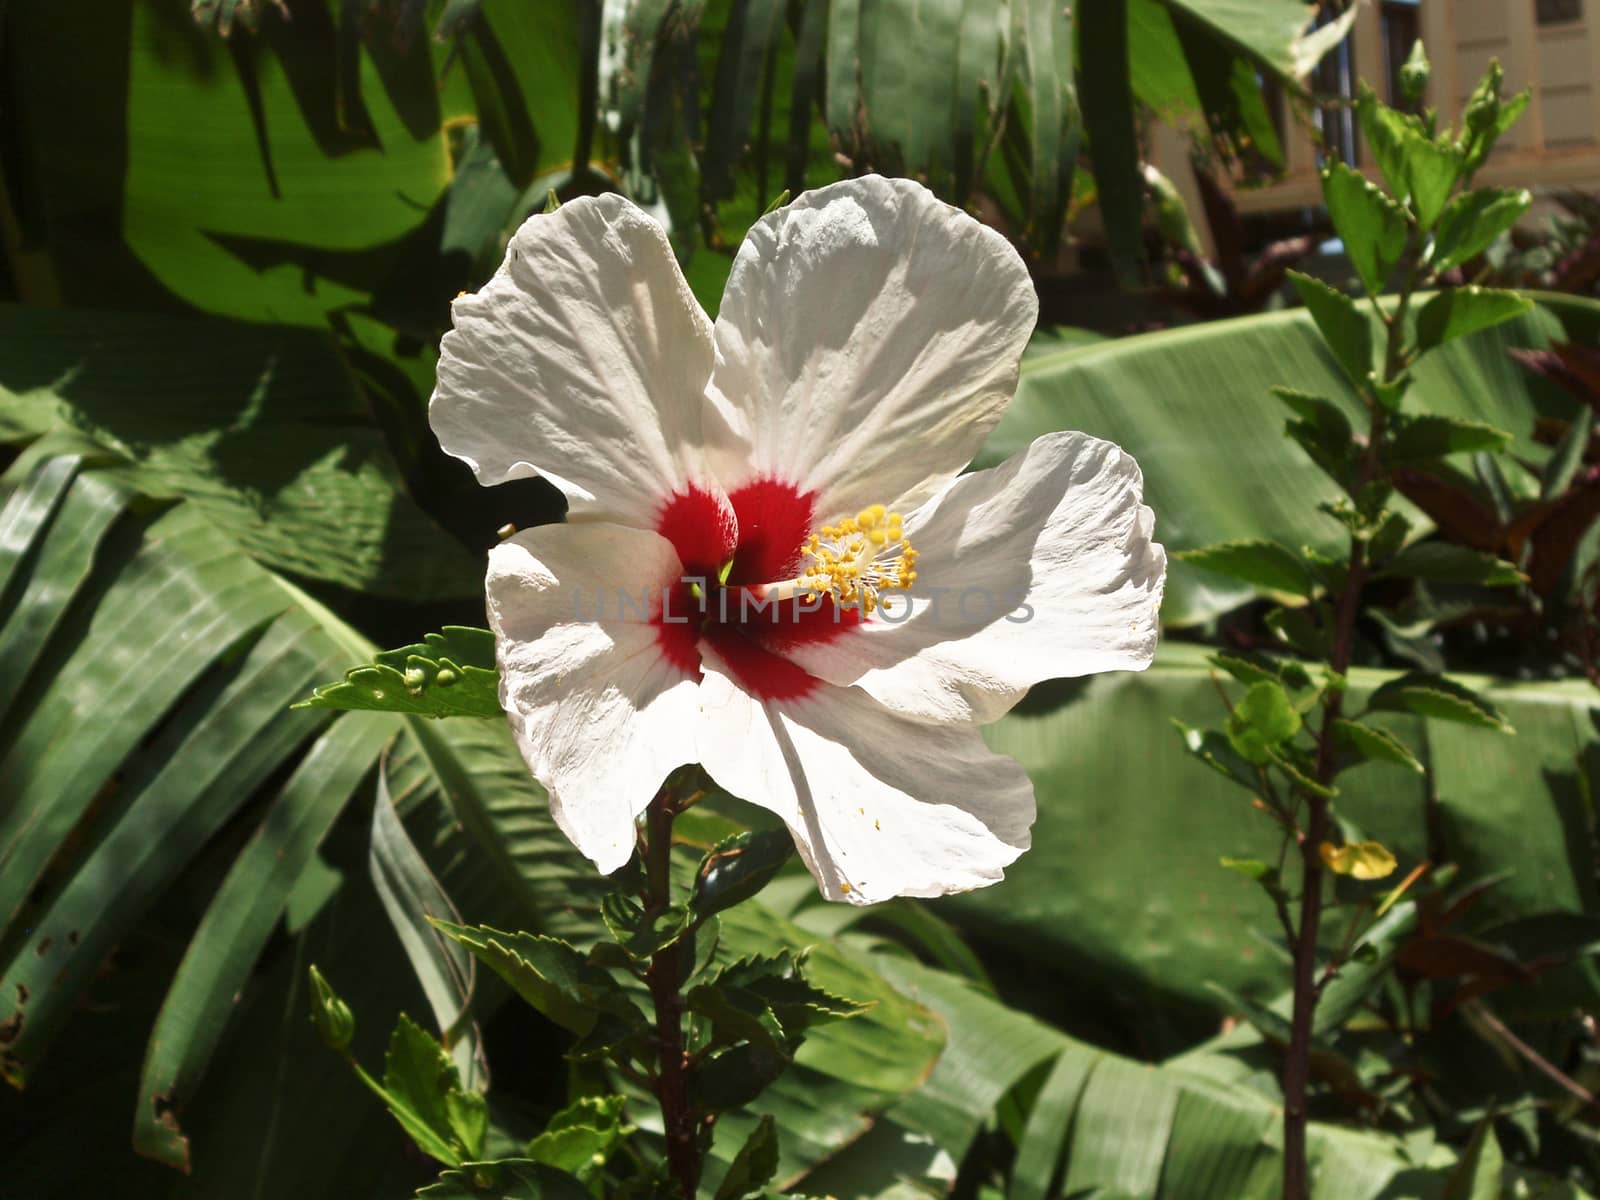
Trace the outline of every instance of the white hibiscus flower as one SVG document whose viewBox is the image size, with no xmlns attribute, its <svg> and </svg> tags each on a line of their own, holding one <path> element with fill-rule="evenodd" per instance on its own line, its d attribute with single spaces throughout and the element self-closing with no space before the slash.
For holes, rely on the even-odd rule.
<svg viewBox="0 0 1600 1200">
<path fill-rule="evenodd" d="M 429 414 L 443 449 L 469 463 L 483 485 L 542 474 L 567 495 L 568 522 L 520 532 L 491 551 L 486 586 L 506 709 L 530 771 L 547 788 L 559 827 L 606 874 L 625 864 L 635 847 L 635 822 L 672 769 L 698 761 L 720 786 L 781 816 L 826 897 L 868 903 L 898 895 L 933 896 L 990 884 L 1027 848 L 1035 810 L 1032 784 L 1017 762 L 989 751 L 979 732 L 1041 680 L 1150 664 L 1166 567 L 1135 461 L 1112 444 L 1075 432 L 1045 436 L 999 468 L 960 476 L 1011 398 L 1038 304 L 1023 262 L 1001 236 L 911 181 L 866 177 L 814 190 L 759 220 L 738 252 L 714 325 L 693 299 L 661 227 L 620 196 L 577 199 L 523 224 L 493 280 L 455 303 Z"/>
</svg>

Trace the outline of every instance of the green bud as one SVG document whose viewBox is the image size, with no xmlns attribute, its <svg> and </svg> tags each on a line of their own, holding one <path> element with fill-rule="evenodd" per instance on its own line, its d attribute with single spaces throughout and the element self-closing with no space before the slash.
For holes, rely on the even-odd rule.
<svg viewBox="0 0 1600 1200">
<path fill-rule="evenodd" d="M 1431 67 L 1424 50 L 1423 43 L 1419 38 L 1414 44 L 1406 61 L 1400 69 L 1399 78 L 1402 92 L 1407 101 L 1413 104 L 1421 100 L 1430 79 Z"/>
<path fill-rule="evenodd" d="M 348 1049 L 353 1037 L 354 1019 L 350 1009 L 335 993 L 314 964 L 308 968 L 311 987 L 311 1019 L 320 1036 L 331 1049 L 343 1053 Z"/>
<path fill-rule="evenodd" d="M 1470 97 L 1464 112 L 1464 123 L 1471 134 L 1480 135 L 1493 129 L 1498 121 L 1501 104 L 1500 92 L 1503 81 L 1503 72 L 1497 59 L 1491 59 L 1489 67 Z"/>
</svg>

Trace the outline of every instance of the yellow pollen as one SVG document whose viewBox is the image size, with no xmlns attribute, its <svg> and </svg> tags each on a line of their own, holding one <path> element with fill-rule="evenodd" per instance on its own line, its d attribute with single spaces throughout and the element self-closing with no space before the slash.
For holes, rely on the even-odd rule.
<svg viewBox="0 0 1600 1200">
<path fill-rule="evenodd" d="M 835 524 L 823 526 L 810 535 L 803 548 L 804 561 L 796 583 L 809 596 L 831 594 L 841 606 L 858 606 L 868 615 L 881 605 L 883 592 L 909 590 L 916 578 L 916 553 L 904 535 L 904 516 L 877 503 Z"/>
</svg>

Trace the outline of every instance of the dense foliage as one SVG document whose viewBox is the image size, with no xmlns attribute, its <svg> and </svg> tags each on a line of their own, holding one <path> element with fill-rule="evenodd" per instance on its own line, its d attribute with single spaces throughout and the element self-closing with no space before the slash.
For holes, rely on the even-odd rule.
<svg viewBox="0 0 1600 1200">
<path fill-rule="evenodd" d="M 742 232 L 781 194 L 869 170 L 915 175 L 1004 230 L 1048 276 L 1069 205 L 1097 199 L 1110 257 L 1131 285 L 1142 271 L 1140 123 L 1187 110 L 1212 146 L 1274 158 L 1258 80 L 1295 81 L 1346 29 L 1337 19 L 1306 38 L 1297 0 L 1107 0 L 1069 16 L 1053 2 L 721 0 L 208 3 L 14 0 L 0 8 L 0 234 L 0 979 L 0 1195 L 45 1196 L 651 1195 L 661 1130 L 639 1082 L 588 1053 L 598 1011 L 631 1023 L 640 961 L 676 948 L 724 989 L 701 997 L 770 1087 L 718 1098 L 706 1194 L 1049 1196 L 1269 1197 L 1280 1192 L 1283 1050 L 1297 1038 L 1278 898 L 1301 901 L 1280 828 L 1251 809 L 1261 767 L 1308 802 L 1323 786 L 1303 722 L 1319 708 L 1343 732 L 1332 848 L 1376 842 L 1398 865 L 1382 882 L 1342 870 L 1319 948 L 1338 964 L 1304 1039 L 1317 1197 L 1581 1196 L 1596 1189 L 1597 878 L 1593 807 L 1600 473 L 1592 446 L 1600 306 L 1582 296 L 1418 291 L 1485 252 L 1522 209 L 1516 193 L 1463 193 L 1475 145 L 1435 142 L 1427 118 L 1363 111 L 1404 147 L 1380 162 L 1389 198 L 1334 166 L 1327 203 L 1364 290 L 1397 294 L 1366 312 L 1314 280 L 1299 284 L 1309 308 L 1109 340 L 1040 330 L 986 464 L 1058 428 L 1108 436 L 1136 455 L 1174 565 L 1163 615 L 1170 637 L 1150 672 L 1043 686 L 988 736 L 1030 771 L 1041 805 L 1033 847 L 998 888 L 938 904 L 824 905 L 797 866 L 763 859 L 763 814 L 714 789 L 681 815 L 654 883 L 692 897 L 727 856 L 757 868 L 760 897 L 646 930 L 560 836 L 498 719 L 483 637 L 481 557 L 501 526 L 559 519 L 560 498 L 537 481 L 488 497 L 433 444 L 424 413 L 450 297 L 485 280 L 512 229 L 550 200 L 618 188 L 665 219 L 696 295 L 713 311 Z M 576 946 L 570 995 L 523 966 Z M 1339 725 L 1340 709 L 1384 713 L 1365 733 Z M 1352 570 L 1351 548 L 1378 542 L 1382 567 Z"/>
</svg>

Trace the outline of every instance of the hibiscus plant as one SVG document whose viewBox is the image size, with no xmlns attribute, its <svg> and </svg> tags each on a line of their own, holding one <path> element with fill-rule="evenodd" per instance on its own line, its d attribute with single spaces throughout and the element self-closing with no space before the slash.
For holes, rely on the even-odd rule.
<svg viewBox="0 0 1600 1200">
<path fill-rule="evenodd" d="M 1396 502 L 1396 469 L 1446 468 L 1450 454 L 1504 452 L 1512 435 L 1476 421 L 1408 411 L 1406 399 L 1418 359 L 1451 340 L 1517 318 L 1533 306 L 1522 294 L 1476 287 L 1445 288 L 1412 308 L 1418 292 L 1481 251 L 1525 213 L 1532 199 L 1525 189 L 1471 188 L 1472 176 L 1529 101 L 1529 93 L 1502 100 L 1500 67 L 1493 63 L 1466 105 L 1460 130 L 1440 129 L 1436 112 L 1402 113 L 1363 90 L 1356 112 L 1388 190 L 1336 160 L 1321 173 L 1325 203 L 1370 305 L 1370 316 L 1349 296 L 1308 275 L 1290 276 L 1365 417 L 1364 428 L 1353 426 L 1342 403 L 1286 385 L 1274 391 L 1292 413 L 1285 432 L 1344 493 L 1321 510 L 1348 535 L 1343 553 L 1332 556 L 1267 540 L 1240 541 L 1184 552 L 1182 559 L 1283 596 L 1266 621 L 1297 660 L 1232 649 L 1214 655 L 1213 665 L 1244 688 L 1227 702 L 1225 728 L 1179 728 L 1190 752 L 1252 794 L 1254 807 L 1277 824 L 1282 835 L 1278 861 L 1223 857 L 1223 866 L 1259 883 L 1274 906 L 1293 972 L 1288 1016 L 1239 1007 L 1282 1046 L 1284 1198 L 1306 1200 L 1312 1193 L 1307 1144 L 1314 1039 L 1329 1027 L 1318 1005 L 1330 991 L 1341 991 L 1332 1020 L 1345 1020 L 1393 956 L 1393 930 L 1379 925 L 1429 869 L 1422 863 L 1395 886 L 1361 888 L 1341 896 L 1350 913 L 1340 938 L 1329 944 L 1322 931 L 1328 875 L 1364 882 L 1385 880 L 1397 869 L 1395 855 L 1340 814 L 1338 777 L 1351 767 L 1376 762 L 1423 774 L 1422 758 L 1383 724 L 1384 714 L 1409 713 L 1505 733 L 1512 728 L 1491 702 L 1456 681 L 1425 671 L 1410 672 L 1374 690 L 1357 712 L 1346 706 L 1357 624 L 1368 584 L 1385 579 L 1426 579 L 1496 588 L 1526 582 L 1516 565 L 1457 544 L 1416 541 L 1413 520 Z M 1429 66 L 1419 41 L 1402 77 L 1413 102 L 1426 88 Z"/>
<path fill-rule="evenodd" d="M 438 441 L 488 485 L 540 474 L 564 493 L 567 519 L 505 535 L 488 557 L 488 631 L 445 630 L 431 658 L 421 645 L 392 653 L 318 693 L 308 705 L 491 715 L 490 683 L 561 830 L 617 886 L 600 903 L 608 938 L 583 949 L 547 936 L 434 922 L 576 1039 L 571 1059 L 604 1064 L 606 1085 L 646 1091 L 659 1104 L 664 1168 L 631 1186 L 693 1198 L 719 1114 L 751 1103 L 783 1072 L 812 1023 L 855 1015 L 859 1006 L 808 981 L 804 955 L 784 950 L 731 960 L 718 952 L 718 912 L 753 896 L 783 867 L 793 845 L 825 898 L 859 905 L 993 885 L 1029 843 L 1034 786 L 1018 762 L 989 750 L 979 734 L 1041 680 L 1147 667 L 1154 657 L 1166 564 L 1134 460 L 1111 443 L 1077 433 L 1047 434 L 1001 466 L 962 475 L 1010 401 L 1038 306 L 1025 265 L 1008 240 L 914 182 L 867 175 L 803 194 L 760 219 L 737 254 L 715 324 L 691 295 L 660 224 L 618 195 L 579 198 L 527 219 L 488 285 L 456 300 L 429 413 Z M 403 1021 L 379 1092 L 423 1150 L 471 1175 L 567 1166 L 567 1142 L 500 1163 L 481 1162 L 482 1099 L 461 1090 L 446 1049 Z M 675 820 L 717 790 L 770 811 L 788 830 L 739 833 L 711 847 L 692 871 L 673 854 Z M 719 1197 L 759 1191 L 777 1167 L 770 1121 L 739 1150 Z M 315 979 L 316 1018 L 335 1048 L 348 1047 L 348 1017 L 321 977 Z M 410 1053 L 428 1059 L 431 1093 L 419 1102 L 398 1065 Z"/>
</svg>

